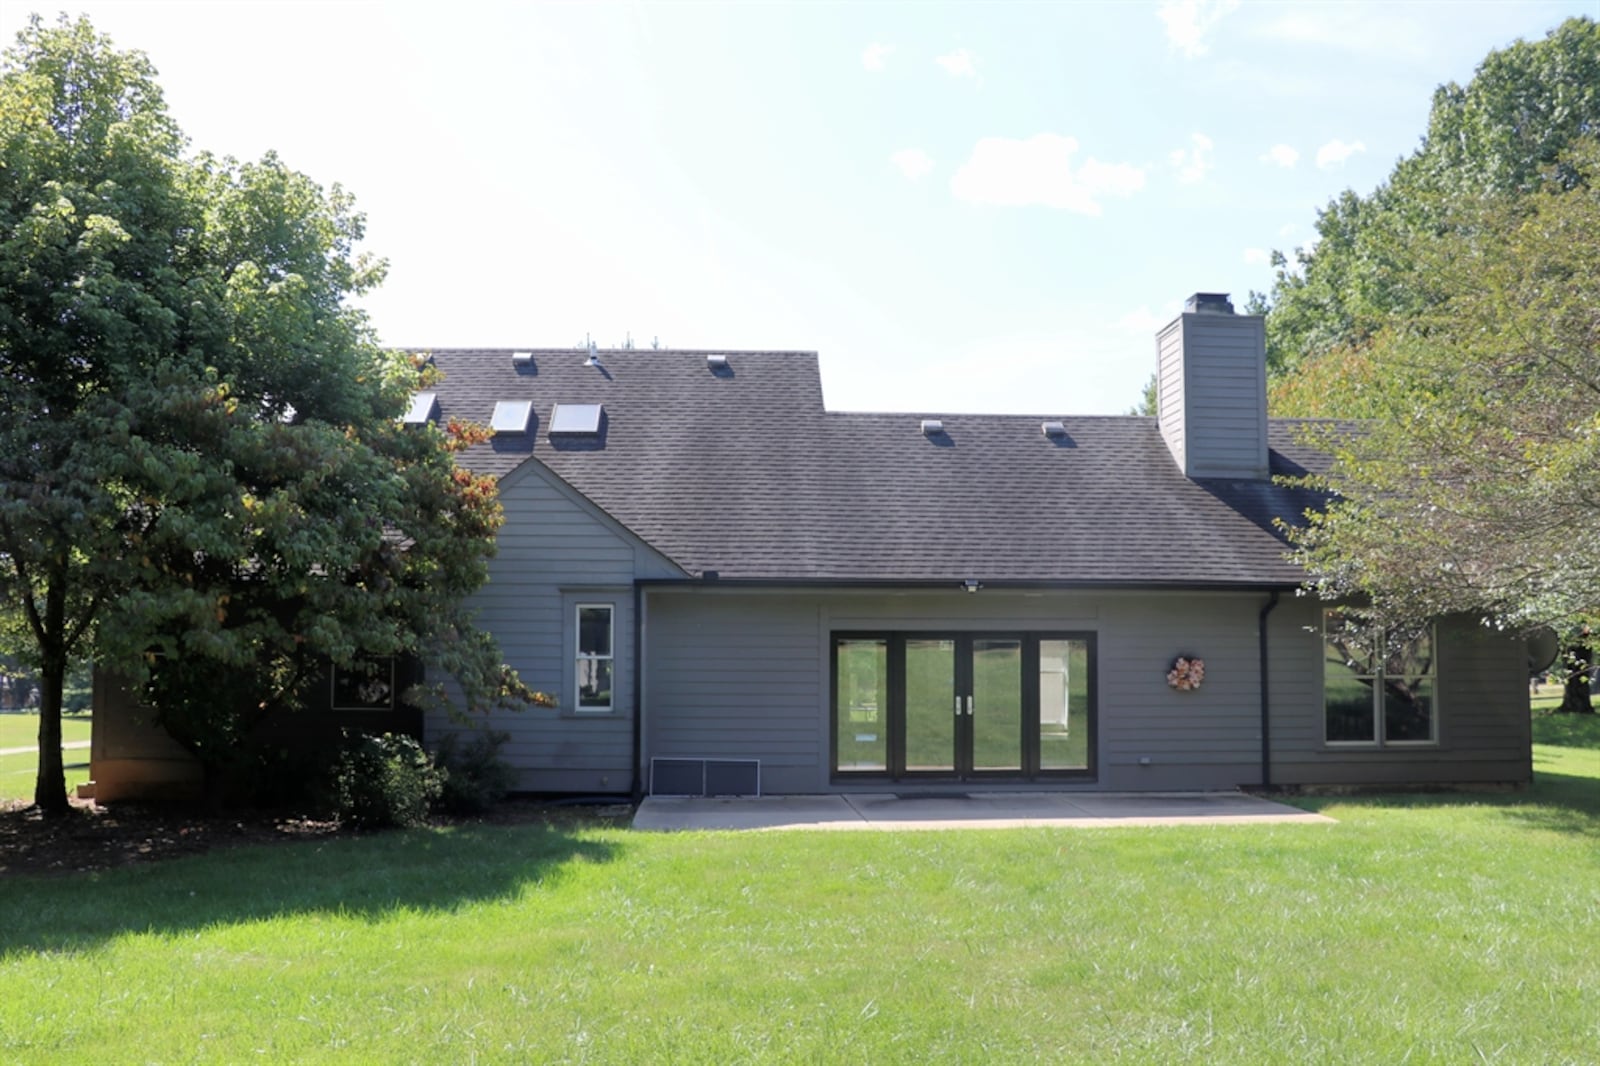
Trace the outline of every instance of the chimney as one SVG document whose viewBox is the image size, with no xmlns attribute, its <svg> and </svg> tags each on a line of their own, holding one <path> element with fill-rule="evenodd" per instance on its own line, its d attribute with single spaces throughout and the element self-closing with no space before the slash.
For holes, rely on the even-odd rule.
<svg viewBox="0 0 1600 1066">
<path fill-rule="evenodd" d="M 1184 312 L 1157 334 L 1157 414 L 1161 434 L 1181 470 L 1189 478 L 1266 479 L 1268 474 L 1264 321 L 1261 316 L 1237 315 L 1227 294 L 1197 292 L 1186 301 Z"/>
</svg>

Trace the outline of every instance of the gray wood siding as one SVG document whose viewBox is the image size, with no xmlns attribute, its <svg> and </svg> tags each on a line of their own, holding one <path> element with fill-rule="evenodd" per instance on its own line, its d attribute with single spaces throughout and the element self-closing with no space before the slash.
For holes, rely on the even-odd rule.
<svg viewBox="0 0 1600 1066">
<path fill-rule="evenodd" d="M 651 590 L 648 609 L 645 755 L 761 758 L 765 792 L 834 791 L 829 781 L 830 635 L 842 630 L 1008 630 L 1093 632 L 1098 638 L 1099 781 L 1085 785 L 1053 783 L 1047 787 L 1143 790 L 1229 788 L 1258 781 L 1260 752 L 1256 618 L 1264 595 L 1023 594 L 998 591 L 970 595 L 960 592 L 755 594 L 698 590 Z M 1173 658 L 1185 652 L 1202 655 L 1208 664 L 1208 682 L 1196 693 L 1179 693 L 1166 686 L 1165 674 Z M 881 781 L 858 787 L 882 790 Z"/>
<path fill-rule="evenodd" d="M 763 792 L 817 792 L 826 778 L 827 648 L 819 638 L 819 600 L 807 595 L 727 595 L 650 591 L 647 595 L 647 643 L 649 664 L 644 681 L 646 767 L 651 756 L 760 758 Z"/>
<path fill-rule="evenodd" d="M 884 781 L 835 786 L 828 780 L 829 638 L 834 631 L 1067 630 L 1097 634 L 1098 781 L 1040 787 L 1139 791 L 1233 788 L 1261 783 L 1258 617 L 1267 593 L 1067 593 L 819 592 L 788 595 L 659 588 L 649 595 L 645 755 L 741 757 L 763 760 L 763 789 L 772 793 L 884 789 Z M 1303 785 L 1454 783 L 1528 780 L 1528 725 L 1520 644 L 1456 619 L 1439 626 L 1440 744 L 1436 747 L 1380 750 L 1326 747 L 1322 741 L 1320 607 L 1315 601 L 1286 594 L 1268 619 L 1273 782 Z M 1197 654 L 1207 662 L 1206 683 L 1196 692 L 1177 692 L 1166 685 L 1165 672 L 1178 654 Z"/>
<path fill-rule="evenodd" d="M 1268 471 L 1264 328 L 1259 316 L 1184 313 L 1158 335 L 1159 414 L 1163 437 L 1187 477 L 1265 478 Z"/>
<path fill-rule="evenodd" d="M 1436 627 L 1438 670 L 1437 745 L 1421 747 L 1330 747 L 1324 743 L 1320 604 L 1300 599 L 1280 607 L 1272 628 L 1273 759 L 1275 783 L 1287 785 L 1521 784 L 1531 780 L 1531 738 L 1526 679 L 1526 653 L 1520 640 L 1506 637 L 1465 618 L 1444 619 Z"/>
<path fill-rule="evenodd" d="M 531 462 L 501 481 L 501 500 L 506 516 L 486 586 L 473 598 L 479 624 L 495 634 L 506 659 L 529 685 L 556 697 L 556 707 L 492 713 L 477 722 L 512 736 L 501 754 L 520 771 L 519 788 L 531 791 L 622 792 L 632 788 L 632 743 L 634 647 L 633 579 L 666 576 L 680 572 L 543 468 Z M 575 642 L 573 610 L 578 602 L 613 605 L 614 705 L 609 713 L 580 713 L 575 710 L 574 674 Z M 424 727 L 430 741 L 458 727 L 446 715 L 432 714 Z"/>
<path fill-rule="evenodd" d="M 1158 424 L 1164 440 L 1181 469 L 1186 469 L 1184 402 L 1183 324 L 1180 316 L 1157 335 L 1157 404 Z"/>
<path fill-rule="evenodd" d="M 1110 790 L 1142 790 L 1230 788 L 1258 782 L 1260 769 L 1259 684 L 1256 621 L 1264 595 L 1195 595 L 1107 597 L 1100 643 L 1101 703 L 1100 707 L 1101 787 Z M 1184 654 L 1199 656 L 1206 664 L 1205 682 L 1197 691 L 1181 692 L 1168 687 L 1165 675 L 1174 658 Z"/>
</svg>

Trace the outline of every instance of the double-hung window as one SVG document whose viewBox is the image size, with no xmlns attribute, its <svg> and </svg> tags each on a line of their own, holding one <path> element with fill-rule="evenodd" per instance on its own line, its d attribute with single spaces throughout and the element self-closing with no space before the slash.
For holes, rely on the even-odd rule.
<svg viewBox="0 0 1600 1066">
<path fill-rule="evenodd" d="M 1332 745 L 1410 745 L 1434 743 L 1437 739 L 1437 679 L 1434 635 L 1431 625 L 1411 630 L 1372 630 L 1351 626 L 1349 616 L 1335 608 L 1324 612 L 1323 639 L 1323 676 L 1325 703 L 1325 740 Z"/>
<path fill-rule="evenodd" d="M 577 604 L 576 609 L 576 710 L 582 712 L 607 712 L 613 709 L 614 651 L 613 638 L 613 606 L 609 604 Z"/>
</svg>

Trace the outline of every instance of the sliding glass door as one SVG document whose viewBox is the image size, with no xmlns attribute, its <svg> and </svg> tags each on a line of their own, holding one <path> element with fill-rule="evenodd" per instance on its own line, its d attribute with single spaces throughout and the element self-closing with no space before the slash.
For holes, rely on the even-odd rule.
<svg viewBox="0 0 1600 1066">
<path fill-rule="evenodd" d="M 835 633 L 833 641 L 833 770 L 836 777 L 877 776 L 893 779 L 1012 780 L 1094 776 L 1093 634 L 993 633 L 887 633 Z"/>
</svg>

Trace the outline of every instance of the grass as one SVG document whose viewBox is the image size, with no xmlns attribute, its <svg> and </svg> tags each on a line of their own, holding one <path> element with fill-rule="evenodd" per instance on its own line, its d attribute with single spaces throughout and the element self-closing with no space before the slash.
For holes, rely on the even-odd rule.
<svg viewBox="0 0 1600 1066">
<path fill-rule="evenodd" d="M 227 852 L 78 879 L 18 878 L 0 882 L 0 1061 L 126 1060 L 225 1062 L 244 1060 L 674 1063 L 773 1062 L 1592 1062 L 1600 1034 L 1600 720 L 1535 719 L 1537 783 L 1526 793 L 1309 799 L 1339 824 L 1083 830 L 645 835 L 614 828 L 506 827 L 424 831 Z"/>
<path fill-rule="evenodd" d="M 0 800 L 32 799 L 37 773 L 37 754 L 31 751 L 21 755 L 0 755 Z M 0 750 L 36 745 L 39 719 L 37 714 L 0 713 Z M 89 778 L 89 754 L 87 749 L 73 749 L 63 752 L 68 790 L 72 789 Z M 90 740 L 91 720 L 87 715 L 77 716 L 67 715 L 62 718 L 63 742 L 86 741 Z"/>
</svg>

